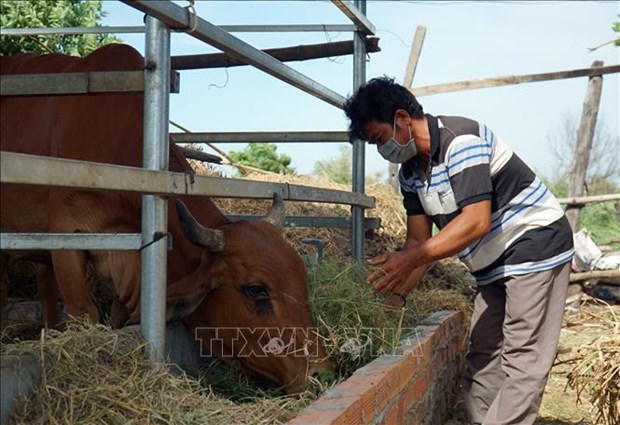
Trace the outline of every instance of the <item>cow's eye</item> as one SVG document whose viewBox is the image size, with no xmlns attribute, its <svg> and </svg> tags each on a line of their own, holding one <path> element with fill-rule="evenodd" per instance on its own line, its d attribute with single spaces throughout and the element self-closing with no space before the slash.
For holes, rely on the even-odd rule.
<svg viewBox="0 0 620 425">
<path fill-rule="evenodd" d="M 266 300 L 270 298 L 269 293 L 265 286 L 259 283 L 254 283 L 243 286 L 244 293 L 248 296 L 258 300 Z"/>
</svg>

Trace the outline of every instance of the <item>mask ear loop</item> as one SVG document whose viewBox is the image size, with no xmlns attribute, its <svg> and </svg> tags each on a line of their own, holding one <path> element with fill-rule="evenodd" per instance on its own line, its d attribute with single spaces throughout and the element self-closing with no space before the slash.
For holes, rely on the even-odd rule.
<svg viewBox="0 0 620 425">
<path fill-rule="evenodd" d="M 397 120 L 396 115 L 396 113 L 395 113 L 393 121 L 393 129 L 392 140 L 393 138 L 395 142 L 396 141 L 395 136 L 396 120 Z"/>
</svg>

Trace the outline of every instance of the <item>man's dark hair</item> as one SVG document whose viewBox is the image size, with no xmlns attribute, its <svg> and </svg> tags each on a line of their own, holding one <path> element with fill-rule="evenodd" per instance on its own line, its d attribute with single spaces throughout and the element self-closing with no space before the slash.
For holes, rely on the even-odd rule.
<svg viewBox="0 0 620 425">
<path fill-rule="evenodd" d="M 375 78 L 360 86 L 358 90 L 345 101 L 344 111 L 350 122 L 348 133 L 352 139 L 363 139 L 362 128 L 369 122 L 373 120 L 390 124 L 394 124 L 394 116 L 397 109 L 405 109 L 412 118 L 421 118 L 424 114 L 422 107 L 411 92 L 404 87 L 394 82 L 394 78 L 384 76 Z"/>
</svg>

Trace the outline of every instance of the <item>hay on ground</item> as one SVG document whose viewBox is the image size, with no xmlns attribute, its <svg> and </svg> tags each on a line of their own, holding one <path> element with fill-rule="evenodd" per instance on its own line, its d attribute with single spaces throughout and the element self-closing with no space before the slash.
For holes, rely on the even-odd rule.
<svg viewBox="0 0 620 425">
<path fill-rule="evenodd" d="M 607 425 L 620 425 L 620 310 L 617 306 L 613 307 L 599 300 L 588 297 L 586 303 L 589 305 L 582 306 L 577 316 L 570 319 L 573 325 L 578 324 L 585 326 L 596 326 L 602 328 L 602 334 L 594 338 L 587 344 L 583 345 L 578 348 L 576 357 L 571 360 L 572 368 L 568 374 L 568 385 L 577 391 L 577 402 L 581 402 L 581 398 L 586 398 L 593 406 L 595 410 L 595 422 Z"/>
<path fill-rule="evenodd" d="M 41 334 L 41 340 L 2 345 L 2 355 L 16 355 L 31 354 L 40 360 L 43 370 L 41 385 L 30 398 L 22 401 L 12 416 L 11 423 L 20 424 L 66 423 L 77 424 L 119 424 L 132 423 L 193 424 L 197 423 L 212 424 L 233 423 L 271 424 L 284 422 L 292 417 L 291 411 L 297 410 L 296 404 L 304 405 L 308 402 L 303 398 L 271 397 L 249 403 L 237 403 L 215 394 L 197 380 L 191 379 L 183 373 L 171 374 L 168 366 L 150 361 L 143 355 L 144 343 L 135 331 L 128 330 L 112 331 L 104 326 L 85 323 L 74 323 L 64 332 L 47 331 Z"/>
</svg>

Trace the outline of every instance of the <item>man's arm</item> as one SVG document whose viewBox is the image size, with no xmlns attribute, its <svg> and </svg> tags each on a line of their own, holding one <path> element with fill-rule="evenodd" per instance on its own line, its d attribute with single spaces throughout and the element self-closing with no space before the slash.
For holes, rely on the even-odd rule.
<svg viewBox="0 0 620 425">
<path fill-rule="evenodd" d="M 411 249 L 415 246 L 431 238 L 432 234 L 432 222 L 428 216 L 421 214 L 419 215 L 412 215 L 407 217 L 407 231 L 405 244 L 403 250 Z M 415 288 L 426 271 L 429 265 L 422 265 L 411 272 L 404 285 L 389 289 L 385 285 L 386 281 L 382 279 L 377 281 L 373 286 L 374 290 L 380 292 L 393 292 L 405 296 Z"/>
<path fill-rule="evenodd" d="M 462 212 L 435 236 L 419 241 L 417 237 L 423 238 L 425 234 L 412 230 L 411 243 L 408 235 L 406 247 L 404 251 L 383 254 L 368 260 L 371 265 L 380 266 L 366 279 L 370 283 L 374 283 L 373 287 L 377 290 L 385 293 L 396 292 L 400 293 L 401 288 L 408 289 L 408 285 L 412 282 L 414 286 L 422 275 L 426 266 L 434 261 L 456 254 L 487 233 L 490 227 L 490 220 L 491 200 L 484 200 L 464 206 Z M 430 234 L 430 227 L 427 233 Z"/>
</svg>

